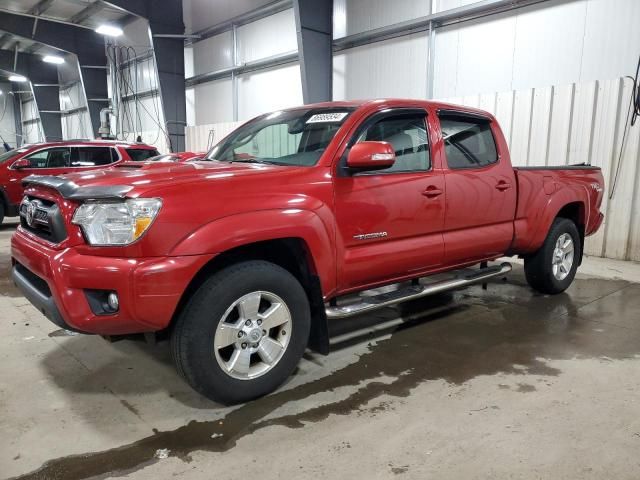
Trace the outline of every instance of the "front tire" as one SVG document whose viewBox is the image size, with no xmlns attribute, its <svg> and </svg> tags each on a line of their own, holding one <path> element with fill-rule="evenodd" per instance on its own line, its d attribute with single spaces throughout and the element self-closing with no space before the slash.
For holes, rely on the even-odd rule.
<svg viewBox="0 0 640 480">
<path fill-rule="evenodd" d="M 262 396 L 275 390 L 292 374 L 307 346 L 311 322 L 309 303 L 304 289 L 292 274 L 277 265 L 264 261 L 247 261 L 230 266 L 214 274 L 198 288 L 178 318 L 171 334 L 172 354 L 178 370 L 193 388 L 208 398 L 224 404 L 240 403 Z"/>
<path fill-rule="evenodd" d="M 553 223 L 541 248 L 534 254 L 525 258 L 524 264 L 526 279 L 530 286 L 541 293 L 550 294 L 556 294 L 565 291 L 571 284 L 575 276 L 581 254 L 581 244 L 580 235 L 574 222 L 565 218 L 556 218 Z"/>
</svg>

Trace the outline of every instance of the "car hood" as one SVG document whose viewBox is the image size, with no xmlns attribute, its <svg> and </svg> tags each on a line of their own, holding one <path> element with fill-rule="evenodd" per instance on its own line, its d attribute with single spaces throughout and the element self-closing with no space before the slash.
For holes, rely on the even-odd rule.
<svg viewBox="0 0 640 480">
<path fill-rule="evenodd" d="M 90 187 L 124 185 L 132 186 L 134 188 L 126 196 L 135 196 L 143 191 L 164 186 L 214 180 L 251 175 L 268 175 L 301 167 L 280 166 L 250 163 L 207 161 L 202 162 L 173 163 L 163 162 L 126 162 L 114 167 L 100 170 L 87 171 L 64 175 L 63 178 L 70 180 L 81 187 Z"/>
</svg>

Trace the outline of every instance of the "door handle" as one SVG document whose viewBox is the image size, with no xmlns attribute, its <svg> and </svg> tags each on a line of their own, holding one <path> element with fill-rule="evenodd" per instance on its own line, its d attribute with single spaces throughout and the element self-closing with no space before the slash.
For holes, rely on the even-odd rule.
<svg viewBox="0 0 640 480">
<path fill-rule="evenodd" d="M 509 190 L 507 189 L 511 188 L 511 184 L 507 182 L 503 181 L 500 181 L 495 187 L 497 190 L 502 191 Z"/>
<path fill-rule="evenodd" d="M 434 198 L 442 194 L 444 192 L 440 189 L 432 185 L 432 186 L 427 187 L 421 194 L 429 198 Z"/>
</svg>

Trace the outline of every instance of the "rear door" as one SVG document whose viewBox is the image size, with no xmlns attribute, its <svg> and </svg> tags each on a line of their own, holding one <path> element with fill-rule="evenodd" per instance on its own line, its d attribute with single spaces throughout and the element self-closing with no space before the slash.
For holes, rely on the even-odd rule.
<svg viewBox="0 0 640 480">
<path fill-rule="evenodd" d="M 72 168 L 68 171 L 75 171 L 85 169 L 90 169 L 98 167 L 105 167 L 111 165 L 120 159 L 115 148 L 108 146 L 74 146 L 71 150 L 70 167 Z"/>
<path fill-rule="evenodd" d="M 444 227 L 445 261 L 452 265 L 486 258 L 504 253 L 509 247 L 512 241 L 514 230 L 513 222 L 515 214 L 517 193 L 515 175 L 508 158 L 502 158 L 496 145 L 497 131 L 490 118 L 456 111 L 440 110 L 438 114 L 443 148 L 438 149 L 443 156 L 444 175 L 446 187 L 446 209 Z"/>
<path fill-rule="evenodd" d="M 339 238 L 338 280 L 340 290 L 351 290 L 368 285 L 407 276 L 435 267 L 441 263 L 443 254 L 444 182 L 442 172 L 432 164 L 426 111 L 421 109 L 394 109 L 374 114 L 361 125 L 349 142 L 348 147 L 340 161 L 344 167 L 350 146 L 361 141 L 385 141 L 391 143 L 396 153 L 396 162 L 390 169 L 355 173 L 339 167 L 335 179 L 335 208 Z"/>
</svg>

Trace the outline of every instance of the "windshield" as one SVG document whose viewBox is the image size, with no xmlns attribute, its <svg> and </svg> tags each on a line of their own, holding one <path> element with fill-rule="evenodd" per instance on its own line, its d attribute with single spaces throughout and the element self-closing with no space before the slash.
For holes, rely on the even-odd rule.
<svg viewBox="0 0 640 480">
<path fill-rule="evenodd" d="M 25 148 L 20 148 L 22 149 L 17 149 L 11 150 L 2 154 L 0 154 L 0 164 L 19 156 L 23 153 L 29 150 Z"/>
<path fill-rule="evenodd" d="M 240 127 L 206 154 L 205 160 L 216 160 L 230 162 L 244 162 L 299 166 L 310 166 L 315 165 L 340 127 L 354 109 L 348 108 L 317 108 L 275 112 L 259 117 Z"/>
</svg>

